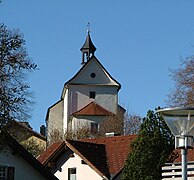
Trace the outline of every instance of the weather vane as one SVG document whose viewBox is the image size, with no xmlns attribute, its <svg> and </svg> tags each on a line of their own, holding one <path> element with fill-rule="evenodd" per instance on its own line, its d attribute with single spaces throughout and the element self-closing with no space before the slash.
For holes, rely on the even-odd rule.
<svg viewBox="0 0 194 180">
<path fill-rule="evenodd" d="M 90 22 L 88 22 L 87 27 L 87 32 L 89 35 L 90 31 Z"/>
</svg>

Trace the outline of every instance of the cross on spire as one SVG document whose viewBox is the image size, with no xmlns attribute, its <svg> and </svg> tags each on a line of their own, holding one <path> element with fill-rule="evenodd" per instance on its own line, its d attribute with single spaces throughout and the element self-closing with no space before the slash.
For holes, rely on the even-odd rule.
<svg viewBox="0 0 194 180">
<path fill-rule="evenodd" d="M 87 33 L 90 34 L 90 22 L 88 22 L 87 27 Z"/>
</svg>

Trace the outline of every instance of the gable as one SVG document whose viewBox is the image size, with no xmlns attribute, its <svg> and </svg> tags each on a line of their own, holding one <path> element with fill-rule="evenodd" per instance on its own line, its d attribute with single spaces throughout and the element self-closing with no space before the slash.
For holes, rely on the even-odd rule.
<svg viewBox="0 0 194 180">
<path fill-rule="evenodd" d="M 89 169 L 88 174 L 90 170 L 94 171 L 101 177 L 105 176 L 109 177 L 108 167 L 105 150 L 105 146 L 103 145 L 91 143 L 77 141 L 71 140 L 67 140 L 67 141 L 55 143 L 48 148 L 38 159 L 45 167 L 47 167 L 54 162 L 61 161 L 67 154 L 70 158 L 64 158 L 66 159 L 64 163 L 63 164 L 64 168 L 65 169 L 61 170 L 66 172 L 68 167 L 79 167 L 79 171 L 81 169 Z M 61 173 L 59 172 L 55 172 L 55 170 L 59 167 L 53 166 L 51 170 L 52 171 L 54 172 L 57 177 L 59 177 Z M 87 174 L 84 170 L 83 171 L 82 176 L 85 172 Z M 77 159 L 81 159 L 78 162 Z M 95 155 L 94 157 L 94 153 L 95 151 Z M 71 151 L 71 153 L 68 152 Z"/>
<path fill-rule="evenodd" d="M 68 81 L 65 85 L 106 85 L 117 86 L 119 90 L 121 86 L 115 79 L 114 79 L 97 59 L 94 55 L 78 72 L 75 76 Z"/>
</svg>

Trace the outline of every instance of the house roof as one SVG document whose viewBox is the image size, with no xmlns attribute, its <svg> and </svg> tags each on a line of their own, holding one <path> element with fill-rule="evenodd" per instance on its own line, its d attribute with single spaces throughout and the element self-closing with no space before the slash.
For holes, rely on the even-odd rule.
<svg viewBox="0 0 194 180">
<path fill-rule="evenodd" d="M 62 142 L 58 142 L 53 144 L 44 152 L 37 158 L 46 168 L 51 162 L 57 162 L 55 161 L 61 157 L 59 156 L 63 156 L 63 155 L 68 148 L 72 151 L 79 155 L 84 161 L 85 162 L 95 170 L 100 176 L 104 176 L 109 177 L 109 175 L 107 161 L 105 150 L 105 146 L 104 145 L 91 143 L 78 141 L 70 140 L 69 140 Z M 94 157 L 94 153 L 95 151 L 95 155 Z M 62 152 L 63 150 L 63 153 L 60 153 Z"/>
<path fill-rule="evenodd" d="M 46 179 L 54 180 L 58 180 L 58 178 L 56 177 L 49 171 L 34 157 L 21 145 L 13 138 L 12 137 L 12 136 L 8 134 L 4 134 L 4 136 L 7 140 L 6 142 L 8 146 L 17 152 L 17 155 L 19 155 L 35 169 L 44 177 L 48 178 Z"/>
<path fill-rule="evenodd" d="M 75 116 L 107 116 L 114 115 L 113 113 L 107 110 L 93 101 L 93 102 L 90 103 L 78 111 L 73 113 L 72 115 Z"/>
<path fill-rule="evenodd" d="M 11 126 L 16 126 L 20 128 L 21 128 L 34 136 L 43 140 L 46 141 L 46 137 L 35 131 L 29 126 L 25 125 L 25 123 L 23 122 L 21 122 L 13 120 L 14 121 L 10 121 L 10 124 L 7 126 L 13 127 Z M 18 129 L 17 127 L 16 129 Z"/>
<path fill-rule="evenodd" d="M 181 157 L 181 150 L 179 149 L 175 149 L 171 155 L 172 156 L 174 156 L 173 162 L 175 163 L 180 162 L 182 162 Z M 187 158 L 188 162 L 191 161 L 193 161 L 194 163 L 194 149 L 188 149 L 188 153 Z"/>
<path fill-rule="evenodd" d="M 62 148 L 64 149 L 64 143 L 65 143 L 67 147 L 77 154 L 90 166 L 99 174 L 102 176 L 104 175 L 108 178 L 111 174 L 116 175 L 121 172 L 123 168 L 128 155 L 129 150 L 130 150 L 129 146 L 132 141 L 136 138 L 136 135 L 130 135 L 128 136 L 120 136 L 108 137 L 92 139 L 85 139 L 78 141 L 70 140 L 63 142 L 56 143 L 50 146 L 38 159 L 39 161 L 45 165 L 46 165 L 57 157 L 57 155 Z"/>
<path fill-rule="evenodd" d="M 65 149 L 65 142 L 58 142 L 53 144 L 37 158 L 39 162 L 40 162 L 44 165 L 47 165 L 48 162 L 53 160 L 57 155 L 58 154 L 63 150 Z"/>
<path fill-rule="evenodd" d="M 68 147 L 76 153 L 90 166 L 100 175 L 103 177 L 104 176 L 109 177 L 109 173 L 107 159 L 106 154 L 105 145 L 86 142 L 76 141 L 72 140 L 68 140 L 66 143 Z M 95 152 L 95 156 L 94 154 Z"/>
<path fill-rule="evenodd" d="M 109 170 L 110 174 L 116 174 L 120 172 L 124 166 L 126 160 L 130 149 L 129 146 L 132 141 L 136 138 L 136 135 L 130 135 L 128 136 L 117 136 L 100 138 L 92 139 L 85 139 L 81 141 L 84 142 L 91 142 L 97 144 L 104 144 L 106 148 L 107 160 L 108 160 Z"/>
</svg>

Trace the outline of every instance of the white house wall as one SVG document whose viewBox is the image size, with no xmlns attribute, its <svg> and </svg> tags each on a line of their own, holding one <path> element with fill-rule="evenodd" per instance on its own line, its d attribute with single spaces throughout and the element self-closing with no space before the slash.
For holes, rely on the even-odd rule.
<svg viewBox="0 0 194 180">
<path fill-rule="evenodd" d="M 46 178 L 45 178 L 36 170 L 20 156 L 16 154 L 18 153 L 16 152 L 15 154 L 11 152 L 11 148 L 10 150 L 9 148 L 7 152 L 1 152 L 0 155 L 0 165 L 5 165 L 10 166 L 15 168 L 14 176 L 14 180 L 25 180 L 23 179 L 32 180 L 46 180 Z"/>
<path fill-rule="evenodd" d="M 62 159 L 66 162 L 63 162 L 63 163 L 57 172 L 55 172 L 55 176 L 60 180 L 67 180 L 68 178 L 68 168 L 76 168 L 76 179 L 79 180 L 103 180 L 103 178 L 98 174 L 89 166 L 86 164 L 82 164 L 81 161 L 82 160 L 78 155 L 74 153 L 74 157 L 70 157 L 69 159 Z"/>
</svg>

